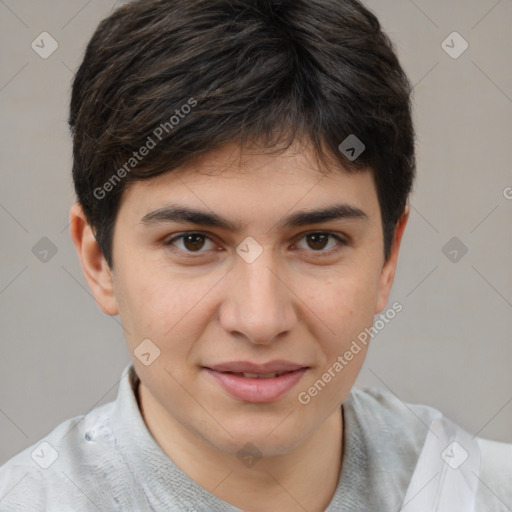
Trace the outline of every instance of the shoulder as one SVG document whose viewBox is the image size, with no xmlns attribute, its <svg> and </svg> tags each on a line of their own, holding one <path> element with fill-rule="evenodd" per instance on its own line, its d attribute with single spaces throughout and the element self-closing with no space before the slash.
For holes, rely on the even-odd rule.
<svg viewBox="0 0 512 512">
<path fill-rule="evenodd" d="M 499 442 L 481 438 L 477 438 L 481 453 L 481 462 L 479 480 L 479 487 L 477 499 L 477 510 L 493 510 L 497 512 L 510 512 L 512 505 L 512 444 Z"/>
<path fill-rule="evenodd" d="M 439 410 L 427 405 L 404 402 L 392 392 L 382 388 L 366 387 L 364 388 L 354 388 L 343 405 L 354 413 L 361 428 L 375 433 L 382 432 L 384 440 L 388 440 L 388 446 L 400 451 L 405 458 L 411 453 L 416 463 L 423 446 L 430 426 L 437 417 L 452 423 L 457 430 L 465 432 L 464 429 L 447 418 Z M 512 502 L 512 444 L 475 437 L 480 451 L 480 464 L 475 511 L 492 510 L 498 512 L 506 512 L 511 510 Z"/>
<path fill-rule="evenodd" d="M 357 445 L 365 455 L 365 477 L 373 488 L 379 489 L 379 493 L 385 493 L 391 508 L 398 505 L 406 490 L 426 439 L 430 424 L 440 413 L 435 409 L 428 406 L 407 403 L 388 390 L 374 387 L 354 388 L 343 404 L 346 438 L 347 442 Z"/>
<path fill-rule="evenodd" d="M 392 392 L 383 388 L 370 387 L 353 388 L 343 406 L 353 414 L 362 427 L 371 431 L 379 431 L 387 437 L 402 439 L 410 444 L 420 447 L 425 439 L 430 425 L 434 419 L 440 415 L 440 411 L 430 406 L 405 402 Z"/>
<path fill-rule="evenodd" d="M 101 482 L 106 483 L 106 479 L 101 477 L 98 472 L 105 472 L 117 462 L 110 456 L 115 454 L 113 436 L 108 423 L 113 401 L 94 409 L 85 415 L 76 416 L 61 423 L 45 436 L 8 460 L 0 469 L 0 512 L 26 512 L 46 510 L 48 506 L 62 507 L 66 505 L 70 509 L 97 510 L 92 503 L 96 500 L 101 501 L 108 492 L 104 485 L 97 485 Z M 95 489 L 95 496 L 86 495 L 81 489 Z M 88 485 L 91 479 L 95 479 L 95 486 Z"/>
</svg>

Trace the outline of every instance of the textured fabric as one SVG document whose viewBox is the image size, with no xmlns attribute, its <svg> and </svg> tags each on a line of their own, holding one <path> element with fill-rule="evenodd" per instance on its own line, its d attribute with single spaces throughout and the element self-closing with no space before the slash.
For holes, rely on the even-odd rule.
<svg viewBox="0 0 512 512">
<path fill-rule="evenodd" d="M 242 510 L 221 500 L 200 486 L 180 470 L 159 447 L 146 427 L 137 403 L 136 394 L 138 378 L 130 363 L 123 372 L 116 401 L 97 407 L 87 414 L 64 421 L 41 440 L 16 455 L 0 468 L 0 512 L 128 511 L 179 512 L 238 512 Z M 352 389 L 342 408 L 344 423 L 344 453 L 338 486 L 326 512 L 398 512 L 410 481 L 432 420 L 439 412 L 429 406 L 405 404 L 388 391 L 376 388 Z M 482 464 L 475 512 L 512 512 L 512 445 L 477 438 L 482 452 Z"/>
</svg>

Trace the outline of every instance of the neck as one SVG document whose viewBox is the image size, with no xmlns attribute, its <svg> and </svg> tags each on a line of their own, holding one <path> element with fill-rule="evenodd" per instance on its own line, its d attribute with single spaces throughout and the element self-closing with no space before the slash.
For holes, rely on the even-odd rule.
<svg viewBox="0 0 512 512">
<path fill-rule="evenodd" d="M 138 390 L 138 401 L 144 421 L 155 440 L 173 463 L 198 484 L 219 498 L 243 510 L 254 512 L 266 512 L 275 510 L 321 512 L 328 506 L 335 492 L 341 471 L 343 430 L 343 418 L 341 409 L 337 408 L 313 434 L 286 453 L 269 457 L 264 457 L 245 466 L 236 453 L 228 453 L 219 450 L 200 436 L 188 429 L 165 411 L 145 387 L 141 383 Z"/>
</svg>

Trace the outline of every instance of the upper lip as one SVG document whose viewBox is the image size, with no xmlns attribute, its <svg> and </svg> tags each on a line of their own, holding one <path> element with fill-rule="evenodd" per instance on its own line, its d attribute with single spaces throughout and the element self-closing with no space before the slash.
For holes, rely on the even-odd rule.
<svg viewBox="0 0 512 512">
<path fill-rule="evenodd" d="M 215 371 L 222 372 L 247 373 L 259 374 L 266 375 L 264 374 L 288 372 L 308 367 L 304 365 L 284 360 L 274 360 L 266 363 L 257 364 L 247 361 L 238 361 L 228 362 L 206 367 Z"/>
</svg>

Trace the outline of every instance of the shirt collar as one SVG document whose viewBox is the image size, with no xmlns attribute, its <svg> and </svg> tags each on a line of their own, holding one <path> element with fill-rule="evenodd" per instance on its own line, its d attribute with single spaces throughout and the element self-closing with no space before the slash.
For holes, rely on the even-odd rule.
<svg viewBox="0 0 512 512">
<path fill-rule="evenodd" d="M 213 512 L 242 512 L 241 510 L 221 500 L 199 485 L 176 466 L 155 441 L 147 427 L 142 416 L 137 400 L 137 393 L 140 380 L 131 362 L 123 370 L 118 392 L 110 420 L 110 424 L 113 431 L 119 453 L 143 492 L 149 505 L 156 510 L 169 510 L 169 503 L 176 504 L 180 510 L 195 510 L 198 504 Z"/>
<path fill-rule="evenodd" d="M 140 380 L 131 362 L 123 370 L 117 397 L 110 422 L 120 454 L 133 476 L 144 492 L 149 505 L 156 510 L 165 510 L 169 503 L 177 504 L 185 510 L 195 510 L 199 504 L 213 512 L 243 512 L 239 509 L 218 498 L 199 485 L 176 466 L 155 441 L 145 423 L 138 405 L 137 397 Z M 367 477 L 366 473 L 369 464 L 366 446 L 361 432 L 365 430 L 357 418 L 352 393 L 345 400 L 342 410 L 344 417 L 343 460 L 338 485 L 326 512 L 357 510 L 351 507 L 350 497 L 360 497 L 368 494 Z"/>
</svg>

